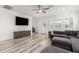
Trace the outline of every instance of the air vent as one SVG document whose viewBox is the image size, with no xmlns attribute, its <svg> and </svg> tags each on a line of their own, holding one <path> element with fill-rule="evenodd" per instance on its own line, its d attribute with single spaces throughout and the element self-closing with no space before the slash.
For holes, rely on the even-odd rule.
<svg viewBox="0 0 79 59">
<path fill-rule="evenodd" d="M 8 5 L 5 5 L 3 8 L 10 10 L 12 9 L 12 7 Z"/>
</svg>

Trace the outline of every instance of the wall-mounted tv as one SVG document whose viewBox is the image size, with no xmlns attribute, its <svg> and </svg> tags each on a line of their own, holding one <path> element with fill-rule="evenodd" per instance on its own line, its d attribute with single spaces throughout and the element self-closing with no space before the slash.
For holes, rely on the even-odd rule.
<svg viewBox="0 0 79 59">
<path fill-rule="evenodd" d="M 20 17 L 16 16 L 16 22 L 15 20 L 17 26 L 18 25 L 28 25 L 28 23 L 29 19 L 27 18 Z"/>
</svg>

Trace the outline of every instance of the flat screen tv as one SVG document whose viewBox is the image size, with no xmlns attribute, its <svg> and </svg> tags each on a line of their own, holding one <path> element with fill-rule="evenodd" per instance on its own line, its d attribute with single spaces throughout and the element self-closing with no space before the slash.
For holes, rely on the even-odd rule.
<svg viewBox="0 0 79 59">
<path fill-rule="evenodd" d="M 21 17 L 16 16 L 16 22 L 15 20 L 17 26 L 18 25 L 28 25 L 28 20 L 30 19 Z"/>
</svg>

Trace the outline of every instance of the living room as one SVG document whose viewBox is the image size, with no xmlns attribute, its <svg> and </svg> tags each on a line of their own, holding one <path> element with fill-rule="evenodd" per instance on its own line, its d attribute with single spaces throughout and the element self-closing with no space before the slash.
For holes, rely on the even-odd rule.
<svg viewBox="0 0 79 59">
<path fill-rule="evenodd" d="M 63 52 L 68 53 L 79 52 L 78 49 L 78 47 L 76 50 L 72 51 L 69 50 L 65 48 L 64 48 L 68 42 L 65 44 L 64 43 L 64 47 L 57 46 L 55 48 L 55 45 L 50 47 L 49 46 L 52 42 L 53 41 L 54 42 L 53 40 L 51 41 L 50 40 L 51 40 L 49 36 L 50 36 L 49 30 L 50 32 L 57 31 L 57 32 L 53 33 L 52 34 L 52 38 L 54 34 L 55 37 L 51 39 L 57 39 L 58 39 L 57 42 L 59 39 L 59 42 L 63 40 L 60 40 L 65 38 L 60 37 L 58 36 L 68 37 L 64 40 L 70 40 L 67 38 L 73 37 L 73 35 L 65 36 L 61 35 L 61 33 L 56 33 L 59 31 L 60 32 L 64 32 L 66 35 L 66 32 L 63 31 L 69 31 L 68 33 L 74 33 L 74 31 L 78 34 L 79 25 L 78 21 L 79 23 L 79 8 L 78 8 L 79 6 L 75 5 L 1 5 L 0 8 L 0 28 L 1 26 L 0 33 L 0 43 L 1 41 L 0 46 L 1 44 L 0 48 L 0 52 L 15 52 L 13 53 L 19 52 L 23 53 L 24 52 L 38 52 L 38 53 L 42 52 L 47 53 L 45 52 L 52 53 L 58 53 L 56 52 L 61 53 Z M 22 20 L 21 21 L 17 19 L 25 19 L 29 21 L 27 21 L 26 20 L 27 24 L 24 24 L 25 20 L 22 25 Z M 70 49 L 70 47 L 73 48 L 71 46 L 67 46 L 67 48 L 69 47 Z M 78 44 L 76 44 L 75 48 L 79 46 L 77 46 Z M 26 44 L 27 42 L 28 40 L 29 42 L 30 43 Z M 7 43 L 5 45 L 5 42 L 9 42 Z M 20 22 L 21 22 L 21 23 L 17 23 Z M 59 45 L 58 42 L 57 44 Z M 78 41 L 76 42 L 78 43 Z M 63 46 L 63 44 L 61 45 Z M 49 49 L 47 48 L 49 47 Z M 33 28 L 35 29 L 32 29 Z M 27 38 L 27 41 L 26 40 Z M 21 42 L 22 41 L 24 42 Z M 32 43 L 33 42 L 35 43 Z M 33 44 L 30 44 L 31 43 Z M 38 43 L 40 44 L 37 44 Z M 31 47 L 32 46 L 34 47 Z M 27 48 L 24 48 L 25 47 Z"/>
</svg>

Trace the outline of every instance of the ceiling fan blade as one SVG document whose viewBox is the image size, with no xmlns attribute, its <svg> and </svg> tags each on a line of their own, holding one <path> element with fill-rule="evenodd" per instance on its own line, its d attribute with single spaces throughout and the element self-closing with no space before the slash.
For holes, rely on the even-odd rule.
<svg viewBox="0 0 79 59">
<path fill-rule="evenodd" d="M 4 5 L 3 8 L 10 10 L 14 8 L 8 5 Z"/>
<path fill-rule="evenodd" d="M 46 13 L 46 11 L 42 10 L 43 13 Z"/>
<path fill-rule="evenodd" d="M 48 8 L 54 7 L 53 6 L 53 5 L 49 5 Z"/>
<path fill-rule="evenodd" d="M 44 10 L 48 10 L 50 8 L 43 8 Z"/>
</svg>

